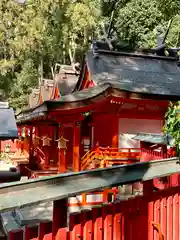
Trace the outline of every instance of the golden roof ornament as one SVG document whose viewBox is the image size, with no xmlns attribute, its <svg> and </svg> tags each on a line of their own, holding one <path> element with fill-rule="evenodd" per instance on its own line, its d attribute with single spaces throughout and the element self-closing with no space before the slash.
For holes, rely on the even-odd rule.
<svg viewBox="0 0 180 240">
<path fill-rule="evenodd" d="M 58 149 L 67 149 L 67 142 L 70 140 L 65 139 L 62 135 L 60 138 L 56 140 L 58 143 Z"/>
</svg>

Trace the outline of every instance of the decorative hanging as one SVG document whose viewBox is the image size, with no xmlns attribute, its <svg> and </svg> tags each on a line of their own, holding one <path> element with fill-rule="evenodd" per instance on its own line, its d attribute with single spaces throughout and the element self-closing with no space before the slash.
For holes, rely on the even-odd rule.
<svg viewBox="0 0 180 240">
<path fill-rule="evenodd" d="M 33 136 L 33 144 L 35 145 L 39 145 L 40 143 L 40 137 L 36 136 Z"/>
<path fill-rule="evenodd" d="M 42 146 L 51 146 L 51 143 L 52 139 L 47 136 L 43 136 L 41 140 L 43 141 L 42 144 Z"/>
<path fill-rule="evenodd" d="M 58 143 L 58 149 L 67 149 L 67 145 L 66 145 L 69 140 L 65 139 L 62 135 L 61 138 L 60 138 L 57 140 L 56 140 Z"/>
<path fill-rule="evenodd" d="M 21 137 L 25 138 L 26 134 L 26 131 L 24 126 L 21 130 Z"/>
</svg>

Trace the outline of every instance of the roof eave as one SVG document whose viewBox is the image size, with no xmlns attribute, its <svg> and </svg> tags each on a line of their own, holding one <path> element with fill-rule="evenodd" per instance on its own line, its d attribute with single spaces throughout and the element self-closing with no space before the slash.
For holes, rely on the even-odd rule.
<svg viewBox="0 0 180 240">
<path fill-rule="evenodd" d="M 93 107 L 98 103 L 102 101 L 108 97 L 119 97 L 123 99 L 128 99 L 147 100 L 151 100 L 163 102 L 173 101 L 177 101 L 180 97 L 180 96 L 170 95 L 151 94 L 145 93 L 137 93 L 119 89 L 114 85 L 107 84 L 103 86 L 101 90 L 100 86 L 96 86 L 93 88 L 100 88 L 101 91 L 98 92 L 97 95 L 87 97 L 86 99 L 80 98 L 82 99 L 72 101 L 72 100 L 52 100 L 45 101 L 43 104 L 35 108 L 28 111 L 22 112 L 17 116 L 17 122 L 28 121 L 42 117 L 47 117 L 49 111 L 56 109 L 57 111 L 57 109 L 64 114 L 65 110 L 68 114 L 68 111 L 78 112 L 77 111 L 81 112 L 85 109 Z M 82 92 L 81 90 L 79 93 Z"/>
<path fill-rule="evenodd" d="M 17 115 L 16 116 L 16 122 L 19 123 L 25 122 L 28 121 L 42 117 L 48 116 L 47 115 L 48 109 L 46 105 L 46 102 L 44 102 L 44 103 L 34 108 L 29 109 L 24 111 L 22 111 Z"/>
</svg>

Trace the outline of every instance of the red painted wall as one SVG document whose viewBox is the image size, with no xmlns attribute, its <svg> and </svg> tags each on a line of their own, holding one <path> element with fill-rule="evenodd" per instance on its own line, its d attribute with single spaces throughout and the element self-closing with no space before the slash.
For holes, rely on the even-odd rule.
<svg viewBox="0 0 180 240">
<path fill-rule="evenodd" d="M 110 146 L 110 148 L 112 144 L 112 140 L 113 134 L 114 124 L 117 124 L 117 122 L 115 118 L 111 115 L 100 115 L 94 118 L 94 147 L 98 141 L 99 143 L 99 145 L 103 147 L 105 147 Z"/>
<path fill-rule="evenodd" d="M 120 118 L 110 114 L 108 115 L 101 115 L 93 117 L 94 121 L 94 147 L 98 141 L 99 145 L 103 147 L 112 146 L 112 142 L 113 136 L 117 135 L 118 141 L 117 139 L 118 142 L 120 138 L 119 136 L 121 132 L 123 133 L 127 132 L 128 134 L 128 129 L 131 130 L 130 128 L 134 128 L 133 129 L 132 133 L 135 134 L 139 132 L 159 133 L 163 132 L 162 131 L 163 122 L 160 120 L 155 120 L 151 119 L 149 120 L 148 121 L 148 116 L 146 116 L 147 119 L 133 119 L 135 120 L 131 122 L 132 118 L 127 119 L 125 118 Z M 120 143 L 118 147 L 123 147 Z M 130 120 L 131 124 L 129 122 Z M 152 122 L 152 124 L 149 123 Z"/>
<path fill-rule="evenodd" d="M 70 166 L 72 165 L 72 160 L 73 156 L 72 152 L 73 146 L 73 127 L 66 127 L 64 128 L 64 132 L 63 134 L 64 138 L 68 140 L 67 145 L 66 160 L 67 158 L 67 165 Z"/>
</svg>

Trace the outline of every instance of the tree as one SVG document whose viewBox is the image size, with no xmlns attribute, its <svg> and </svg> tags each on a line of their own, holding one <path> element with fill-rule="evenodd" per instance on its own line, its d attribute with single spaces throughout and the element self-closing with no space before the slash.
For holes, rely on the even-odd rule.
<svg viewBox="0 0 180 240">
<path fill-rule="evenodd" d="M 174 145 L 176 146 L 176 150 L 179 156 L 180 152 L 180 102 L 179 100 L 176 104 L 170 103 L 166 114 L 165 117 L 165 122 L 164 127 L 163 129 L 165 134 L 168 134 L 172 136 L 174 140 Z"/>
<path fill-rule="evenodd" d="M 64 63 L 68 64 L 77 61 L 81 61 L 83 55 L 92 40 L 104 37 L 103 25 L 108 25 L 110 21 L 110 14 L 112 10 L 113 1 L 97 0 L 45 0 L 40 0 L 36 1 L 32 0 L 25 1 L 25 4 L 20 4 L 16 1 L 12 0 L 0 0 L 0 14 L 1 18 L 0 27 L 0 89 L 2 89 L 0 95 L 5 99 L 9 99 L 14 108 L 21 108 L 27 104 L 27 96 L 32 88 L 38 84 L 39 72 L 39 66 L 43 64 L 43 75 L 47 78 L 51 78 L 51 67 L 56 63 Z M 179 28 L 180 18 L 178 0 L 171 1 L 159 0 L 122 0 L 116 5 L 113 26 L 114 32 L 113 37 L 119 40 L 127 40 L 135 46 L 142 47 L 154 47 L 156 44 L 156 35 L 159 28 L 163 35 L 169 19 L 174 15 L 173 23 L 166 42 L 170 46 L 179 46 Z"/>
<path fill-rule="evenodd" d="M 1 65 L 0 84 L 3 88 L 3 93 L 5 98 L 9 98 L 13 107 L 20 108 L 27 104 L 26 97 L 30 89 L 38 84 L 38 69 L 40 64 L 43 63 L 43 73 L 45 77 L 51 77 L 51 68 L 56 62 L 63 63 L 70 63 L 71 61 L 82 60 L 80 58 L 87 47 L 89 40 L 92 40 L 93 35 L 96 31 L 96 26 L 100 15 L 95 4 L 96 1 L 92 1 L 73 2 L 69 0 L 49 0 L 45 1 L 41 0 L 37 1 L 27 1 L 26 4 L 19 4 L 11 0 L 3 0 L 0 4 L 0 15 L 3 16 L 0 26 L 0 57 Z M 8 87 L 4 87 L 7 77 L 9 82 Z"/>
</svg>

